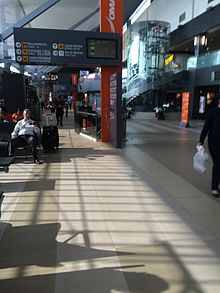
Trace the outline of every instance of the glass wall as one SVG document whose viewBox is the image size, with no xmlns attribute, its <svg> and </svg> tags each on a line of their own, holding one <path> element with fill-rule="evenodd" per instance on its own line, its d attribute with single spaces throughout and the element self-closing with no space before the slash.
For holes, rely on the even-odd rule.
<svg viewBox="0 0 220 293">
<path fill-rule="evenodd" d="M 201 55 L 198 57 L 197 64 L 197 68 L 211 67 L 216 65 L 220 65 L 220 51 L 218 50 L 219 51 L 215 51 Z"/>
<path fill-rule="evenodd" d="M 143 21 L 141 22 L 135 23 L 128 28 L 128 47 L 127 70 L 127 79 L 126 88 L 127 92 L 126 95 L 127 99 L 137 96 L 144 92 L 148 90 L 147 87 L 154 82 L 154 80 L 161 76 L 164 71 L 164 63 L 165 51 L 168 44 L 168 35 L 170 27 L 168 23 L 159 21 Z"/>
<path fill-rule="evenodd" d="M 187 66 L 182 68 L 182 70 L 188 70 L 204 68 L 211 67 L 215 66 L 220 65 L 220 50 L 216 50 L 218 51 L 214 51 L 207 53 L 203 54 L 197 57 L 193 56 L 189 57 L 187 61 Z"/>
</svg>

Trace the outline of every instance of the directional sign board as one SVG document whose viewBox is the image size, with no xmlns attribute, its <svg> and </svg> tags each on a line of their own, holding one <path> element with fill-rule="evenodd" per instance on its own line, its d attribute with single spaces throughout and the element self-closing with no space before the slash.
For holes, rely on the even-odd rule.
<svg viewBox="0 0 220 293">
<path fill-rule="evenodd" d="M 16 62 L 23 65 L 98 65 L 117 66 L 121 64 L 120 55 L 120 34 L 93 32 L 62 30 L 39 29 L 25 28 L 14 28 L 15 52 Z"/>
</svg>

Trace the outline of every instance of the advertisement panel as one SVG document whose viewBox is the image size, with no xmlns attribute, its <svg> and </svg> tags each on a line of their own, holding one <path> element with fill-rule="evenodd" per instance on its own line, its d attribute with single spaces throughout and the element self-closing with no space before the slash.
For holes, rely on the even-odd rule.
<svg viewBox="0 0 220 293">
<path fill-rule="evenodd" d="M 122 86 L 121 74 L 119 73 L 112 73 L 110 77 L 110 141 L 113 145 L 117 147 L 121 147 L 121 114 L 121 108 L 122 102 L 121 98 Z"/>
<path fill-rule="evenodd" d="M 200 114 L 204 114 L 205 112 L 206 97 L 204 96 L 200 96 L 199 101 L 199 112 Z"/>
<path fill-rule="evenodd" d="M 188 92 L 183 92 L 182 95 L 182 107 L 181 122 L 181 126 L 188 127 L 189 125 L 189 117 L 190 101 L 190 93 Z"/>
</svg>

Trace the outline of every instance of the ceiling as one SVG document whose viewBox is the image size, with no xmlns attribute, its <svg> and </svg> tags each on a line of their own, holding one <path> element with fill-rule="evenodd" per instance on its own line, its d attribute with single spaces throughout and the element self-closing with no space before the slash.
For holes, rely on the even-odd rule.
<svg viewBox="0 0 220 293">
<path fill-rule="evenodd" d="M 64 29 L 68 29 L 77 23 L 82 19 L 97 9 L 99 6 L 100 0 L 62 0 L 56 4 L 41 15 L 31 22 L 31 27 L 37 28 Z M 47 0 L 17 0 L 20 4 L 25 12 L 27 14 L 31 12 L 45 2 Z M 126 21 L 139 5 L 143 0 L 124 0 L 124 23 Z M 96 15 L 89 19 L 83 24 L 76 29 L 80 30 L 92 30 L 99 25 L 99 12 Z"/>
<path fill-rule="evenodd" d="M 79 1 L 75 0 L 62 0 L 56 4 L 49 9 L 30 23 L 32 28 L 38 28 L 61 29 L 69 29 L 73 25 L 92 12 L 99 6 L 99 0 L 83 0 Z M 45 2 L 45 0 L 20 0 L 20 2 L 23 7 L 26 14 L 31 12 Z M 97 13 L 97 16 L 90 19 L 84 24 L 77 29 L 84 30 L 90 30 L 94 28 L 99 22 L 99 17 Z"/>
<path fill-rule="evenodd" d="M 100 4 L 100 0 L 62 0 L 56 4 L 35 19 L 28 25 L 26 27 L 38 28 L 59 29 L 69 29 L 73 26 L 79 23 L 82 19 L 86 17 L 93 12 L 98 8 Z M 100 21 L 99 17 L 99 13 L 97 13 L 75 28 L 76 30 L 80 30 L 89 31 L 99 28 Z M 28 14 L 45 2 L 47 0 L 15 0 L 20 3 L 21 9 L 26 15 Z M 124 24 L 131 15 L 140 4 L 143 0 L 124 0 Z M 49 71 L 53 70 L 52 67 L 45 67 L 40 66 L 42 71 Z M 33 66 L 27 66 L 29 71 L 34 71 Z"/>
</svg>

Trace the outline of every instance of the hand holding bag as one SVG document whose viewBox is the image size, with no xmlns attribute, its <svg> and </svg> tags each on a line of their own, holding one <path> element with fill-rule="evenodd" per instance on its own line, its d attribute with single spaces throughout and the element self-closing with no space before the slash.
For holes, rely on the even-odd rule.
<svg viewBox="0 0 220 293">
<path fill-rule="evenodd" d="M 200 173 L 204 173 L 205 172 L 207 167 L 206 166 L 208 158 L 208 155 L 203 146 L 199 145 L 198 147 L 197 145 L 197 151 L 193 158 L 193 166 L 194 170 L 195 170 Z"/>
</svg>

